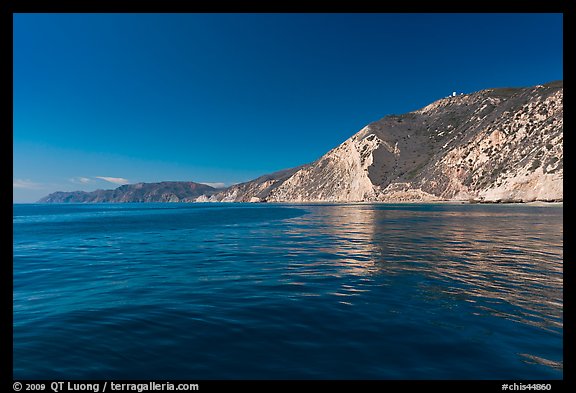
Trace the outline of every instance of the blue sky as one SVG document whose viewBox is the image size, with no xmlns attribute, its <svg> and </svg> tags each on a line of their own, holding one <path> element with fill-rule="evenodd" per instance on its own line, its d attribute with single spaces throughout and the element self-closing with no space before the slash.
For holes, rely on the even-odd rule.
<svg viewBox="0 0 576 393">
<path fill-rule="evenodd" d="M 315 160 L 371 122 L 388 114 L 412 111 L 455 91 L 466 93 L 492 87 L 529 86 L 563 78 L 562 14 L 15 14 L 14 23 L 13 201 L 30 203 L 51 192 L 113 188 L 123 183 L 181 180 L 228 185 Z"/>
</svg>

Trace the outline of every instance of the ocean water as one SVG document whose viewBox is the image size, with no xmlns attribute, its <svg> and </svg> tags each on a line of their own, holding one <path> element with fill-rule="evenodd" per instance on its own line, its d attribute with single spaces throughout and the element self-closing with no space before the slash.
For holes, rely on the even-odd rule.
<svg viewBox="0 0 576 393">
<path fill-rule="evenodd" d="M 559 379 L 563 378 L 563 206 L 496 205 L 280 204 L 105 204 L 101 205 L 13 205 L 14 298 L 13 303 L 14 378 L 89 379 Z"/>
</svg>

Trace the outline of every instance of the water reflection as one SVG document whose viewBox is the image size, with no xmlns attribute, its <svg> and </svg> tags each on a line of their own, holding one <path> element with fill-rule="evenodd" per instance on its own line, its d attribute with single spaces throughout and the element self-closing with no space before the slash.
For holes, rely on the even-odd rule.
<svg viewBox="0 0 576 393">
<path fill-rule="evenodd" d="M 548 332 L 556 336 L 562 336 L 563 278 L 563 236 L 562 209 L 555 207 L 454 205 L 447 206 L 404 205 L 358 205 L 307 206 L 314 213 L 294 220 L 315 221 L 312 226 L 320 231 L 315 235 L 308 234 L 305 248 L 310 249 L 317 240 L 318 262 L 326 273 L 328 265 L 332 268 L 332 275 L 355 276 L 359 279 L 352 283 L 344 281 L 335 295 L 342 296 L 343 304 L 353 304 L 353 299 L 359 292 L 374 290 L 374 286 L 395 285 L 394 276 L 410 277 L 414 279 L 414 292 L 453 308 L 455 304 L 467 304 L 466 312 L 478 316 L 488 315 Z M 527 361 L 548 365 L 562 363 L 532 354 L 517 354 Z M 304 237 L 298 230 L 299 225 L 294 225 L 289 236 Z"/>
<path fill-rule="evenodd" d="M 14 224 L 14 373 L 24 378 L 99 378 L 136 379 L 153 375 L 161 379 L 203 378 L 354 379 L 539 379 L 562 378 L 562 208 L 497 205 L 322 205 L 284 206 L 260 205 L 180 209 L 172 214 L 128 214 L 111 229 L 109 218 L 98 213 L 69 225 Z"/>
<path fill-rule="evenodd" d="M 461 210 L 442 211 L 420 215 L 418 227 L 401 224 L 402 220 L 396 221 L 396 225 L 390 228 L 390 215 L 403 216 L 403 211 L 394 213 L 384 210 L 378 210 L 374 224 L 374 244 L 383 246 L 380 250 L 381 255 L 396 260 L 403 255 L 410 255 L 411 263 L 383 263 L 383 269 L 394 269 L 402 271 L 419 271 L 439 280 L 437 285 L 442 292 L 463 297 L 473 303 L 479 299 L 490 300 L 479 307 L 504 317 L 544 328 L 562 328 L 562 222 L 560 217 L 552 211 L 541 210 L 530 214 L 517 207 L 506 209 L 485 209 L 461 207 Z M 402 248 L 392 249 L 389 238 L 381 235 L 390 231 L 398 232 L 398 243 Z M 411 238 L 422 245 L 418 251 L 408 253 Z M 410 219 L 414 219 L 414 213 L 410 212 Z M 513 306 L 511 310 L 501 305 Z M 381 230 L 384 226 L 388 226 L 386 231 Z"/>
</svg>

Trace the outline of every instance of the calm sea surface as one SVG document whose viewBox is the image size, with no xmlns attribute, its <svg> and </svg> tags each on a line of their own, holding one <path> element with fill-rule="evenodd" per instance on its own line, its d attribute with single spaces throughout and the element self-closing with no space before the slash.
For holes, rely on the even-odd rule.
<svg viewBox="0 0 576 393">
<path fill-rule="evenodd" d="M 382 205 L 180 204 L 109 204 L 101 205 L 13 205 L 14 250 L 14 378 L 86 379 L 337 379 L 559 379 L 563 377 L 563 210 L 562 206 L 492 205 Z"/>
</svg>

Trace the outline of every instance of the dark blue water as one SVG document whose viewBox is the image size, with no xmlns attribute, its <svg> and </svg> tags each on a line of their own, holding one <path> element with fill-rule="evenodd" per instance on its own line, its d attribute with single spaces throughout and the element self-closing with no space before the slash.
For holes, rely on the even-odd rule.
<svg viewBox="0 0 576 393">
<path fill-rule="evenodd" d="M 94 378 L 175 379 L 359 379 L 554 379 L 563 377 L 562 337 L 563 333 L 563 207 L 516 205 L 367 205 L 177 204 L 120 204 L 116 205 L 14 205 L 14 377 L 62 379 Z"/>
</svg>

